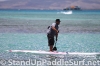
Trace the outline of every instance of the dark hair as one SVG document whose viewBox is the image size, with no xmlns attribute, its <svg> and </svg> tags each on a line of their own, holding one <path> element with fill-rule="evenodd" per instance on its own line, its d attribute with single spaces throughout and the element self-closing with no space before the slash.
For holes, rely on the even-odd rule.
<svg viewBox="0 0 100 66">
<path fill-rule="evenodd" d="M 61 22 L 60 19 L 56 19 L 56 22 Z"/>
</svg>

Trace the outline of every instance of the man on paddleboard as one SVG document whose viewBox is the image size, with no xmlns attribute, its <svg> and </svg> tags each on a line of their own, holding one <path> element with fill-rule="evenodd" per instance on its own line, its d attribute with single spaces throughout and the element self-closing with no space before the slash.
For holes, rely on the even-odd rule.
<svg viewBox="0 0 100 66">
<path fill-rule="evenodd" d="M 59 30 L 58 31 L 59 27 L 58 25 L 60 24 L 60 21 L 61 23 L 60 19 L 56 19 L 54 24 L 53 22 L 52 25 L 48 27 L 47 35 L 48 41 L 48 45 L 50 49 L 50 51 L 53 51 L 54 41 L 55 43 L 54 38 L 55 37 L 56 37 L 56 41 L 57 41 Z"/>
</svg>

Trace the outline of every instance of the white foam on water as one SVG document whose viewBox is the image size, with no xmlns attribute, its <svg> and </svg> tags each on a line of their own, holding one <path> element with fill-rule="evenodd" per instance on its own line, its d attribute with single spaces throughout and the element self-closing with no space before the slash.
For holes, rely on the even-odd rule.
<svg viewBox="0 0 100 66">
<path fill-rule="evenodd" d="M 61 12 L 56 13 L 58 14 L 73 14 L 73 12 L 71 11 L 63 11 Z"/>
</svg>

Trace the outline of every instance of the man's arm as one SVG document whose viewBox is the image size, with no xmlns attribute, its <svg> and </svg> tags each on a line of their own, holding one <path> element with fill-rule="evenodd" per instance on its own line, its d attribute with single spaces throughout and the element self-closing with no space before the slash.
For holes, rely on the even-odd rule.
<svg viewBox="0 0 100 66">
<path fill-rule="evenodd" d="M 56 28 L 52 26 L 52 29 L 56 31 L 57 34 L 59 32 Z"/>
<path fill-rule="evenodd" d="M 56 36 L 55 34 L 56 38 L 56 42 L 57 40 L 59 31 L 54 27 L 52 25 L 52 29 L 56 31 Z"/>
</svg>

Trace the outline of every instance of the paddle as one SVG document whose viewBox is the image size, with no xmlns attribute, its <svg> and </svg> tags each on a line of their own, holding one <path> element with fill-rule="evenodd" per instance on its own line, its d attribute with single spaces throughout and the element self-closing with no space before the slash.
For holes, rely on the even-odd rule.
<svg viewBox="0 0 100 66">
<path fill-rule="evenodd" d="M 55 47 L 54 45 L 53 51 L 57 51 L 57 49 L 56 45 L 57 41 L 55 43 Z"/>
</svg>

